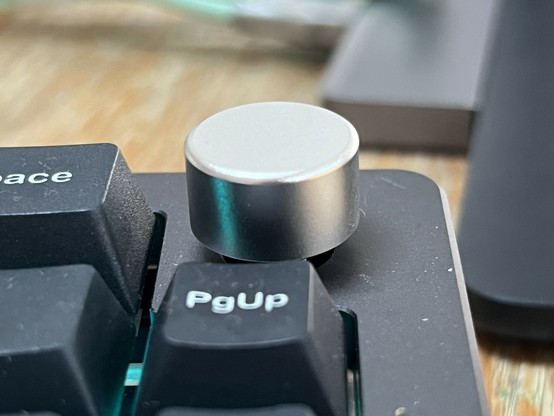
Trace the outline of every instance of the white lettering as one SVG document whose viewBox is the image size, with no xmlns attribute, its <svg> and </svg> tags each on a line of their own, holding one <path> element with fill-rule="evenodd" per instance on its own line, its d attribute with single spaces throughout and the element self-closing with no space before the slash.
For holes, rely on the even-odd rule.
<svg viewBox="0 0 554 416">
<path fill-rule="evenodd" d="M 49 175 L 45 173 L 37 173 L 29 176 L 28 181 L 30 183 L 36 184 L 37 183 L 43 183 L 47 181 Z M 38 177 L 42 177 L 42 179 L 37 179 Z"/>
<path fill-rule="evenodd" d="M 281 308 L 285 306 L 289 303 L 289 299 L 288 295 L 282 293 L 265 296 L 265 302 L 263 292 L 257 292 L 254 296 L 253 300 L 249 303 L 246 293 L 240 292 L 236 298 L 233 296 L 219 296 L 213 297 L 210 293 L 201 291 L 189 291 L 186 296 L 185 304 L 187 308 L 193 309 L 197 304 L 206 304 L 211 302 L 211 311 L 218 314 L 227 314 L 232 312 L 236 307 L 243 310 L 256 310 L 263 306 L 266 312 L 270 312 L 277 308 Z"/>
<path fill-rule="evenodd" d="M 264 300 L 263 293 L 258 291 L 255 295 L 253 303 L 247 303 L 247 298 L 245 293 L 240 293 L 237 298 L 237 306 L 242 309 L 247 310 L 252 310 L 257 309 L 262 306 Z"/>
<path fill-rule="evenodd" d="M 70 172 L 59 172 L 52 175 L 52 181 L 58 183 L 62 183 L 70 181 L 72 177 L 72 173 Z"/>
<path fill-rule="evenodd" d="M 54 173 L 51 177 L 48 173 L 40 172 L 31 174 L 27 176 L 24 174 L 9 174 L 4 177 L 0 174 L 0 182 L 7 185 L 24 184 L 26 180 L 30 184 L 41 184 L 45 183 L 49 181 L 57 183 L 62 183 L 67 182 L 71 180 L 73 176 L 71 172 L 67 171 Z"/>
<path fill-rule="evenodd" d="M 25 179 L 25 175 L 23 174 L 9 174 L 4 181 L 5 184 L 10 184 L 8 185 L 15 184 L 23 184 Z"/>
<path fill-rule="evenodd" d="M 226 314 L 232 312 L 234 308 L 235 304 L 235 298 L 231 296 L 229 297 L 223 296 L 219 296 L 214 298 L 212 302 L 212 311 L 219 314 Z"/>
<path fill-rule="evenodd" d="M 289 297 L 285 294 L 277 294 L 273 295 L 268 295 L 266 298 L 265 305 L 265 309 L 267 312 L 271 312 L 274 308 L 279 308 L 284 306 L 288 303 L 289 299 Z"/>
<path fill-rule="evenodd" d="M 207 303 L 211 301 L 212 297 L 209 293 L 205 292 L 197 291 L 191 291 L 187 293 L 186 301 L 186 305 L 187 307 L 192 309 L 196 304 L 201 303 Z"/>
</svg>

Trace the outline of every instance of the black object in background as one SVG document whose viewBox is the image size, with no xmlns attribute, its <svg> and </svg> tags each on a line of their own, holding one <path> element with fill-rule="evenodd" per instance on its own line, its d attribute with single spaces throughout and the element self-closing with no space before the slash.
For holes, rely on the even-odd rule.
<svg viewBox="0 0 554 416">
<path fill-rule="evenodd" d="M 362 145 L 456 151 L 466 151 L 469 142 L 474 114 L 480 103 L 482 76 L 485 68 L 499 0 L 374 0 L 368 11 L 347 32 L 337 47 L 329 63 L 321 88 L 321 98 L 326 107 L 344 116 L 357 128 Z"/>
<path fill-rule="evenodd" d="M 470 158 L 470 169 L 459 235 L 460 251 L 476 324 L 480 329 L 504 335 L 554 341 L 554 1 L 542 0 L 538 1 L 506 1 L 502 8 L 486 85 L 484 107 L 477 121 Z"/>
</svg>

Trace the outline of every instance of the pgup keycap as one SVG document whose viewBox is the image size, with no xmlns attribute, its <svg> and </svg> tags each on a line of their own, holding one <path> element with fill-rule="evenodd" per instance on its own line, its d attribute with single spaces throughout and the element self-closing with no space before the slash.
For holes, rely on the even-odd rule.
<svg viewBox="0 0 554 416">
<path fill-rule="evenodd" d="M 317 416 L 345 416 L 347 411 L 346 388 L 346 369 L 342 320 L 314 269 L 308 262 L 299 260 L 266 264 L 182 264 L 178 269 L 158 313 L 154 316 L 137 403 L 137 416 L 159 415 L 163 408 L 244 409 L 294 403 L 309 406 Z"/>
<path fill-rule="evenodd" d="M 11 270 L 0 270 L 0 379 L 0 415 L 18 414 L 76 416 L 111 416 L 116 414 L 123 391 L 123 383 L 131 351 L 134 334 L 133 320 L 121 305 L 95 270 L 90 265 L 72 265 L 59 267 Z"/>
<path fill-rule="evenodd" d="M 50 266 L 81 263 L 93 265 L 128 312 L 135 312 L 139 303 L 146 258 L 154 222 L 154 217 L 117 147 L 109 144 L 19 148 L 0 148 L 0 269 Z"/>
</svg>

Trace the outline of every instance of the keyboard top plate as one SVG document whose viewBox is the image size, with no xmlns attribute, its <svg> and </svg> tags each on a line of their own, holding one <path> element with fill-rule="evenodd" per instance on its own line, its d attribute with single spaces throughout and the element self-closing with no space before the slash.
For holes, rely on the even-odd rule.
<svg viewBox="0 0 554 416">
<path fill-rule="evenodd" d="M 439 188 L 427 178 L 407 171 L 361 171 L 360 182 L 360 225 L 348 241 L 336 249 L 331 258 L 317 269 L 334 302 L 342 308 L 353 311 L 357 318 L 362 384 L 361 399 L 365 414 L 392 414 L 402 406 L 409 415 L 444 414 L 446 408 L 450 416 L 487 415 L 485 395 L 479 372 L 478 355 L 457 255 L 453 255 L 451 248 L 455 243 L 451 225 L 445 217 L 445 200 Z M 177 266 L 184 262 L 222 262 L 221 257 L 202 246 L 192 235 L 188 216 L 185 174 L 138 174 L 138 179 L 154 211 L 164 213 L 167 219 L 166 229 L 153 302 L 154 309 L 159 306 Z"/>
</svg>

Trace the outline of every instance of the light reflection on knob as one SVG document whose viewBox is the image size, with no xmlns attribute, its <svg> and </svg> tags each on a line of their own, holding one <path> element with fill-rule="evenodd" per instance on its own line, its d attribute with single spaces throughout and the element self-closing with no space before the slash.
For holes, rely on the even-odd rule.
<svg viewBox="0 0 554 416">
<path fill-rule="evenodd" d="M 356 229 L 359 217 L 358 198 L 358 136 L 353 126 L 339 115 L 318 107 L 300 103 L 268 102 L 240 106 L 218 113 L 199 124 L 188 136 L 185 147 L 190 216 L 192 231 L 199 241 L 212 250 L 232 258 L 251 261 L 271 261 L 310 257 L 329 251 L 344 242 Z"/>
</svg>

